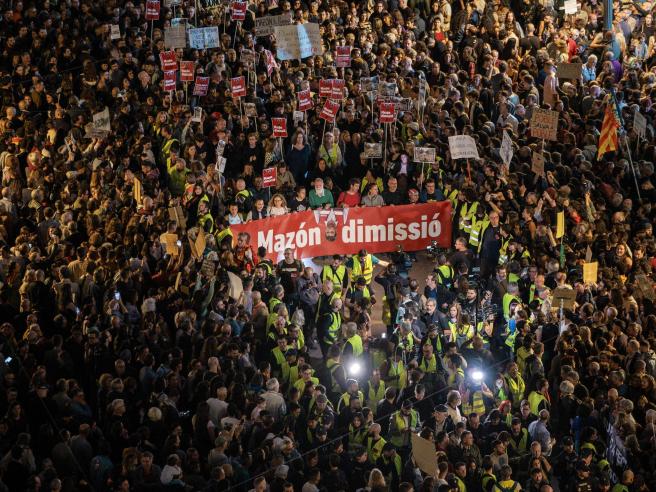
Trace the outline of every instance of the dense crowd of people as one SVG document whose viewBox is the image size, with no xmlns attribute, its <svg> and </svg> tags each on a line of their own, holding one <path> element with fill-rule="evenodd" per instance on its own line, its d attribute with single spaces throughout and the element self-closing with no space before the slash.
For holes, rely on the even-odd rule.
<svg viewBox="0 0 656 492">
<path fill-rule="evenodd" d="M 17 0 L 2 3 L 0 47 L 0 168 L 3 176 L 0 203 L 0 491 L 282 491 L 632 492 L 656 490 L 656 318 L 652 269 L 656 266 L 654 144 L 656 27 L 650 2 L 614 2 L 612 29 L 603 29 L 604 13 L 599 1 L 564 2 L 500 0 L 249 1 L 244 21 L 233 21 L 226 2 L 177 0 L 160 3 L 158 20 L 145 20 L 152 1 Z M 310 209 L 393 206 L 447 200 L 452 203 L 452 248 L 373 255 L 364 248 L 345 257 L 328 252 L 308 267 L 290 248 L 274 260 L 231 226 Z M 208 95 L 199 96 L 177 77 L 176 90 L 167 90 L 160 59 L 168 26 L 219 26 L 220 47 L 209 49 L 176 48 L 177 60 L 192 60 L 194 77 L 209 76 Z M 319 23 L 324 55 L 298 60 L 276 60 L 276 36 L 255 36 L 255 18 L 291 12 L 292 23 Z M 397 112 L 394 124 L 381 125 L 373 77 L 413 103 Z M 342 78 L 345 87 L 335 122 L 321 120 L 320 81 Z M 530 120 L 537 107 L 558 112 L 558 140 L 532 138 Z M 614 151 L 597 154 L 604 113 L 610 103 L 618 105 L 618 143 Z M 473 135 L 481 159 L 451 159 L 448 136 Z M 435 163 L 414 163 L 415 147 L 435 147 Z M 297 93 L 310 89 L 314 106 L 299 117 Z M 288 138 L 274 138 L 271 117 L 287 118 Z M 582 63 L 579 77 L 558 78 L 562 63 Z M 232 97 L 231 78 L 245 76 L 246 96 Z M 263 187 L 263 169 L 277 167 L 275 186 Z M 337 47 L 350 46 L 348 65 L 337 67 Z M 383 143 L 380 159 L 365 153 L 365 143 Z M 598 263 L 597 277 L 584 279 L 583 264 Z M 500 152 L 505 131 L 511 137 L 513 156 Z M 109 127 L 93 121 L 108 109 Z M 564 213 L 563 236 L 558 231 L 558 214 Z M 427 442 L 435 454 L 416 451 Z"/>
</svg>

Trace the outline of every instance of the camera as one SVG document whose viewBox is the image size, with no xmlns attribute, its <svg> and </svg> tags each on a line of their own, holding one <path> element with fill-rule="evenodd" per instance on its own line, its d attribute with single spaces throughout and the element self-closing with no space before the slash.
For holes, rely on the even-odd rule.
<svg viewBox="0 0 656 492">
<path fill-rule="evenodd" d="M 430 245 L 426 247 L 426 250 L 429 256 L 436 257 L 441 253 L 441 249 L 438 245 L 437 241 L 433 240 Z"/>
</svg>

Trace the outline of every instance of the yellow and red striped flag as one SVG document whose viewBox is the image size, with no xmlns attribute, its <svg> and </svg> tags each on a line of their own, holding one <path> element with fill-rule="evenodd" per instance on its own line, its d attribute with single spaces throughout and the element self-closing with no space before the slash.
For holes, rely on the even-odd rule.
<svg viewBox="0 0 656 492">
<path fill-rule="evenodd" d="M 618 130 L 621 126 L 616 104 L 614 98 L 609 98 L 605 110 L 604 118 L 602 124 L 598 146 L 598 150 L 597 159 L 600 159 L 605 153 L 615 151 L 618 149 Z"/>
</svg>

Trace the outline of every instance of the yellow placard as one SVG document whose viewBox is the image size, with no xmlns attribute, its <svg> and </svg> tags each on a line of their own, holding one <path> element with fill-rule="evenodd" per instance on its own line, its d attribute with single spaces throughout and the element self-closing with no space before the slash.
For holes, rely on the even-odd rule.
<svg viewBox="0 0 656 492">
<path fill-rule="evenodd" d="M 161 235 L 162 242 L 164 242 L 166 250 L 166 253 L 172 256 L 177 256 L 179 253 L 179 248 L 177 244 L 178 240 L 177 234 L 167 233 Z"/>
<path fill-rule="evenodd" d="M 584 263 L 583 268 L 583 280 L 585 284 L 592 283 L 596 283 L 598 278 L 598 262 L 591 262 L 589 263 Z"/>
<path fill-rule="evenodd" d="M 556 238 L 557 239 L 561 238 L 565 233 L 565 218 L 564 211 L 560 211 L 562 212 L 558 212 L 557 217 Z"/>
<path fill-rule="evenodd" d="M 202 228 L 199 228 L 196 240 L 194 244 L 195 250 L 196 248 L 197 257 L 202 257 L 206 247 L 206 241 L 205 232 Z"/>
<path fill-rule="evenodd" d="M 134 179 L 133 190 L 135 200 L 138 206 L 139 204 L 140 206 L 142 199 L 142 185 L 139 179 L 135 177 Z"/>
</svg>

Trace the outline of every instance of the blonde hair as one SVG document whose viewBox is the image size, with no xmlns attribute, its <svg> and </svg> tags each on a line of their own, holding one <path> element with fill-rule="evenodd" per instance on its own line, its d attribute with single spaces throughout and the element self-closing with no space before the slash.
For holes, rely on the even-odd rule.
<svg viewBox="0 0 656 492">
<path fill-rule="evenodd" d="M 373 468 L 370 473 L 368 483 L 368 489 L 372 489 L 375 487 L 386 487 L 385 477 L 379 468 Z"/>
</svg>

